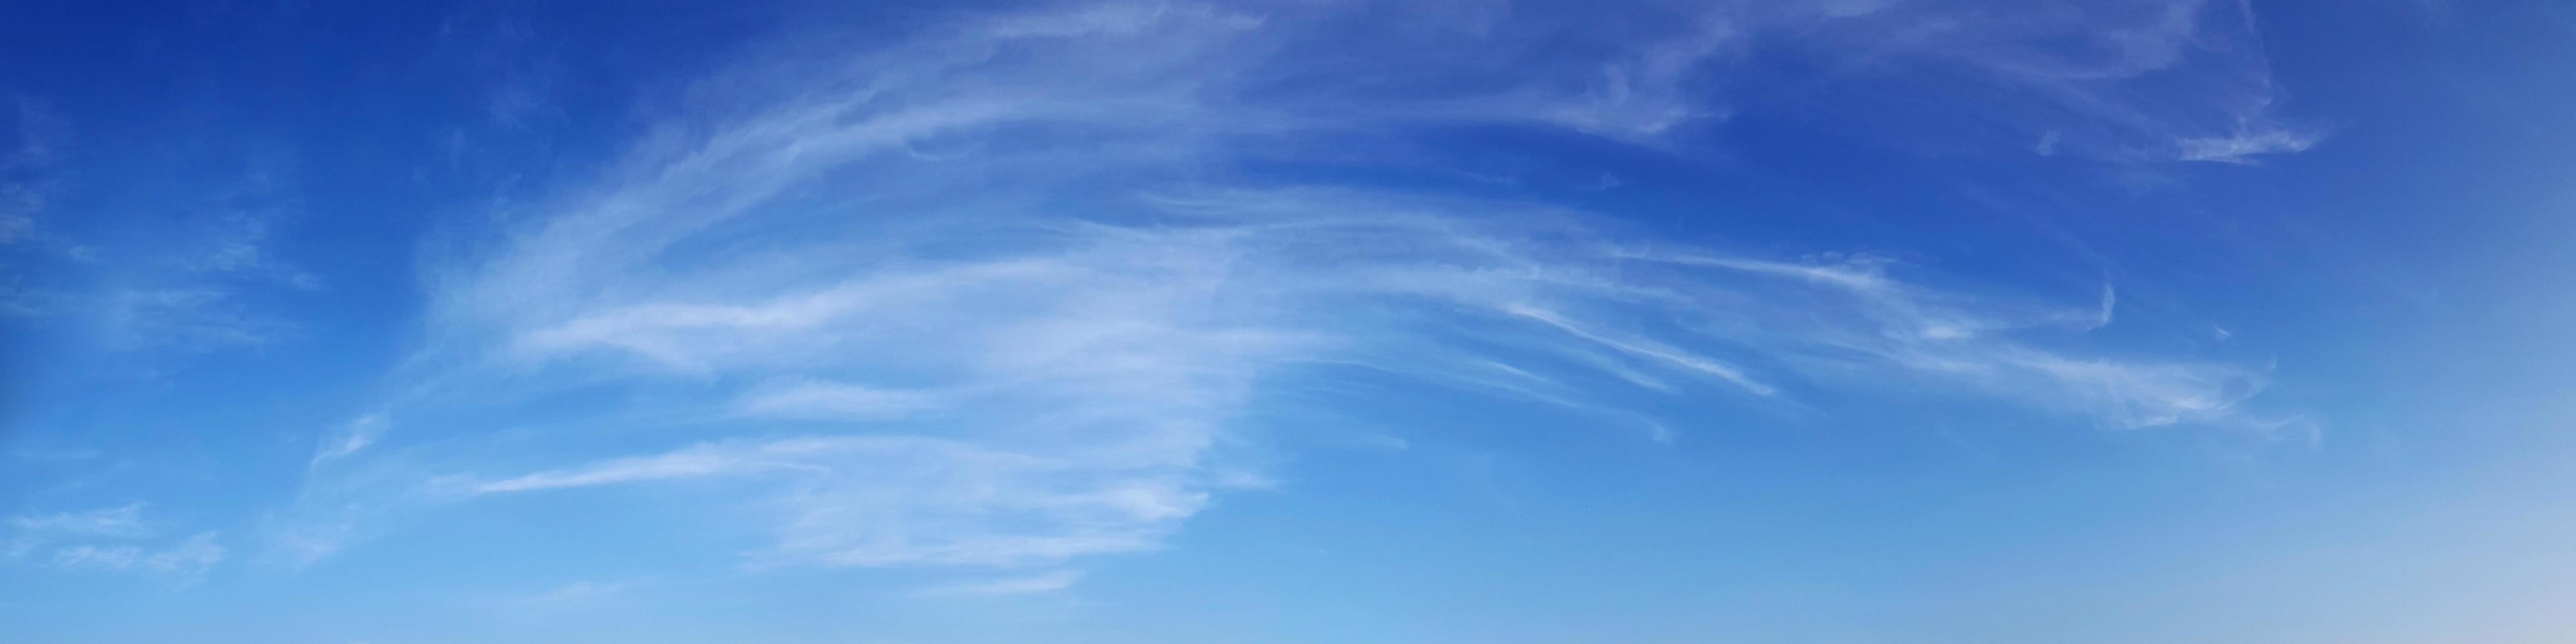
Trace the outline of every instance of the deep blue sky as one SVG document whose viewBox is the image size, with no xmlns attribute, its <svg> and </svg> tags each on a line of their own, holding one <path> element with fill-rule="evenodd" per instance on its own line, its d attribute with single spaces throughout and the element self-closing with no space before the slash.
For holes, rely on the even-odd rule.
<svg viewBox="0 0 2576 644">
<path fill-rule="evenodd" d="M 2575 377 L 2576 200 L 2576 8 L 2553 2 L 1986 1 L 1222 3 L 61 3 L 8 7 L 0 28 L 0 641 L 51 642 L 2558 642 L 2576 627 L 2560 608 L 2576 591 Z"/>
</svg>

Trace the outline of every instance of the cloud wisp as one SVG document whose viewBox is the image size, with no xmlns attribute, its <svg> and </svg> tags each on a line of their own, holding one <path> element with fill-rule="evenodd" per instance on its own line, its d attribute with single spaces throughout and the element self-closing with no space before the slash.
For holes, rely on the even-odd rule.
<svg viewBox="0 0 2576 644">
<path fill-rule="evenodd" d="M 116 572 L 146 572 L 190 578 L 200 577 L 225 558 L 226 550 L 214 542 L 214 533 L 200 533 L 165 548 L 148 550 L 140 546 L 126 545 L 108 546 L 87 544 L 66 546 L 54 550 L 51 563 L 56 567 L 69 570 L 96 570 Z"/>
<path fill-rule="evenodd" d="M 86 511 L 10 517 L 8 524 L 12 529 L 22 534 L 52 534 L 81 536 L 126 538 L 143 536 L 149 533 L 141 518 L 146 505 L 140 502 Z"/>
<path fill-rule="evenodd" d="M 206 180 L 152 174 L 148 183 L 185 186 L 175 192 L 189 196 L 167 202 L 125 193 L 88 208 L 124 211 L 116 215 L 145 218 L 169 230 L 169 235 L 127 236 L 96 224 L 115 219 L 98 212 L 56 212 L 49 202 L 60 192 L 74 192 L 91 184 L 146 183 L 140 176 L 67 178 L 62 157 L 74 122 L 28 97 L 14 97 L 14 123 L 0 121 L 0 323 L 81 328 L 104 349 L 121 352 L 200 353 L 219 349 L 266 344 L 291 334 L 296 326 L 254 303 L 264 294 L 318 289 L 319 279 L 276 258 L 274 228 L 294 209 L 279 162 L 256 155 L 217 155 L 191 160 L 187 168 L 243 166 L 243 170 Z"/>
<path fill-rule="evenodd" d="M 2324 129 L 2283 115 L 2279 105 L 2289 96 L 2275 85 L 2251 3 L 2244 0 L 2114 0 L 2078 3 L 1850 2 L 1836 3 L 1778 3 L 1765 43 L 1816 58 L 1840 74 L 1824 84 L 1803 79 L 1789 84 L 1802 109 L 1838 116 L 1862 135 L 1942 149 L 1996 150 L 2038 142 L 2027 149 L 2041 156 L 2069 156 L 2124 163 L 2207 162 L 2248 163 L 2261 156 L 2300 152 L 2322 141 Z M 1726 7 L 1715 13 L 1748 21 L 1740 8 Z"/>
<path fill-rule="evenodd" d="M 202 577 L 227 556 L 227 549 L 217 543 L 215 532 L 200 532 L 175 542 L 153 543 L 155 530 L 143 516 L 148 504 L 139 502 L 84 511 L 10 517 L 6 522 L 9 537 L 0 556 L 13 563 L 32 562 L 63 571 L 89 571 L 147 573 L 191 581 Z"/>
<path fill-rule="evenodd" d="M 924 589 L 921 594 L 928 597 L 1003 597 L 1060 592 L 1070 587 L 1082 577 L 1078 571 L 1059 570 L 1037 574 L 973 581 L 958 582 Z"/>
<path fill-rule="evenodd" d="M 1859 5 L 1697 16 L 1642 51 L 1514 79 L 1426 44 L 1530 37 L 1527 21 L 1504 20 L 1482 33 L 1396 34 L 1344 50 L 1411 53 L 1420 67 L 1353 68 L 1363 62 L 1303 55 L 1354 17 L 1315 7 L 1113 2 L 956 20 L 917 39 L 830 65 L 756 66 L 732 77 L 742 102 L 680 117 L 589 182 L 500 217 L 499 231 L 468 231 L 432 264 L 427 346 L 405 373 L 419 383 L 392 405 L 408 419 L 454 406 L 510 407 L 576 391 L 651 391 L 648 414 L 714 430 L 641 449 L 582 432 L 427 430 L 404 436 L 440 441 L 444 462 L 394 461 L 362 419 L 318 448 L 313 487 L 376 485 L 388 470 L 442 469 L 410 503 L 453 503 L 634 485 L 721 485 L 773 519 L 761 564 L 1056 569 L 1081 556 L 1150 550 L 1225 490 L 1263 485 L 1252 426 L 1287 404 L 1369 406 L 1369 400 L 1280 402 L 1279 391 L 1328 391 L 1357 380 L 1534 405 L 1667 436 L 1691 431 L 1634 402 L 1746 410 L 1798 410 L 1816 392 L 1936 390 L 2108 428 L 2240 424 L 2265 375 L 2225 363 L 2086 351 L 2086 333 L 2113 322 L 2111 290 L 2063 305 L 1939 280 L 1874 255 L 1763 257 L 1649 240 L 1608 215 L 1460 188 L 1279 180 L 1244 169 L 1294 158 L 1326 163 L 1397 127 L 1514 123 L 1663 146 L 1686 122 L 1721 113 L 1691 88 L 1730 51 L 1792 19 L 1858 28 L 1886 17 Z M 1923 34 L 1914 46 L 2050 88 L 2109 83 L 2173 65 L 2207 9 L 2187 2 L 2165 30 L 2106 36 L 2125 56 L 2093 67 L 2037 65 L 2040 55 L 1950 31 Z M 959 587 L 962 594 L 1042 593 L 1075 583 L 1072 571 Z M 1470 79 L 1438 91 L 1405 89 L 1412 72 Z M 592 402 L 584 414 L 631 419 L 637 408 Z M 345 494 L 308 493 L 344 508 Z"/>
</svg>

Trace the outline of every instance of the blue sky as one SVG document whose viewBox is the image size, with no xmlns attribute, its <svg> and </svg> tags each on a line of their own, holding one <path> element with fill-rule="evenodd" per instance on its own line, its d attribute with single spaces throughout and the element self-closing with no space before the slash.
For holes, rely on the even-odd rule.
<svg viewBox="0 0 2576 644">
<path fill-rule="evenodd" d="M 2555 642 L 2576 631 L 2576 538 L 2575 341 L 2576 143 L 2576 8 L 2553 2 L 2114 0 L 2082 3 L 1903 0 L 1648 3 L 1107 1 L 1019 3 L 106 3 L 14 8 L 0 25 L 0 633 L 0 642 Z"/>
</svg>

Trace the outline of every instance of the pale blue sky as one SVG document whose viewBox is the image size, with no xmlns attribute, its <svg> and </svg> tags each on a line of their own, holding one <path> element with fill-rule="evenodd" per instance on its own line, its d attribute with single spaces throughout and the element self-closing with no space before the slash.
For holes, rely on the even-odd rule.
<svg viewBox="0 0 2576 644">
<path fill-rule="evenodd" d="M 1649 3 L 1108 1 L 976 3 L 108 3 L 10 8 L 0 39 L 0 642 L 2557 642 L 2576 632 L 2576 439 L 2576 334 L 2576 183 L 2576 8 L 2553 2 L 2361 2 L 1838 0 Z"/>
</svg>

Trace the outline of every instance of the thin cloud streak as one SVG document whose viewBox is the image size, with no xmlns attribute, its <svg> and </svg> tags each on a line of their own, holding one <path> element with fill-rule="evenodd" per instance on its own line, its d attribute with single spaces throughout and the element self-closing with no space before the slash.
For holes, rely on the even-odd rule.
<svg viewBox="0 0 2576 644">
<path fill-rule="evenodd" d="M 147 504 L 138 501 L 124 505 L 79 512 L 69 512 L 44 515 L 24 515 L 11 517 L 7 522 L 12 529 L 21 533 L 62 534 L 81 536 L 108 537 L 138 537 L 147 535 L 149 531 L 141 519 Z"/>
<path fill-rule="evenodd" d="M 390 424 L 388 419 L 381 414 L 369 414 L 350 421 L 325 438 L 309 462 L 307 467 L 317 467 L 327 462 L 348 457 L 373 444 L 386 432 Z"/>
<path fill-rule="evenodd" d="M 189 579 L 200 578 L 226 557 L 227 550 L 214 542 L 215 533 L 201 533 L 163 549 L 148 549 L 138 546 L 75 545 L 58 548 L 53 553 L 50 565 L 67 570 L 93 570 L 113 572 L 144 572 L 176 576 Z"/>
<path fill-rule="evenodd" d="M 149 505 L 139 501 L 123 505 L 76 512 L 14 516 L 5 521 L 10 530 L 4 547 L 0 547 L 0 559 L 14 563 L 35 562 L 58 570 L 157 574 L 192 581 L 201 577 L 226 558 L 229 551 L 216 542 L 217 532 L 200 532 L 175 542 L 152 543 L 156 531 L 144 515 Z"/>
<path fill-rule="evenodd" d="M 2322 139 L 2319 134 L 2270 129 L 2258 131 L 2238 133 L 2230 136 L 2185 138 L 2177 141 L 2178 156 L 2181 160 L 2244 164 L 2254 163 L 2262 155 L 2302 152 L 2316 145 Z"/>
<path fill-rule="evenodd" d="M 923 589 L 919 594 L 929 597 L 1007 597 L 1060 592 L 1072 587 L 1082 577 L 1078 571 L 1064 570 L 1032 575 L 953 583 Z"/>
</svg>

